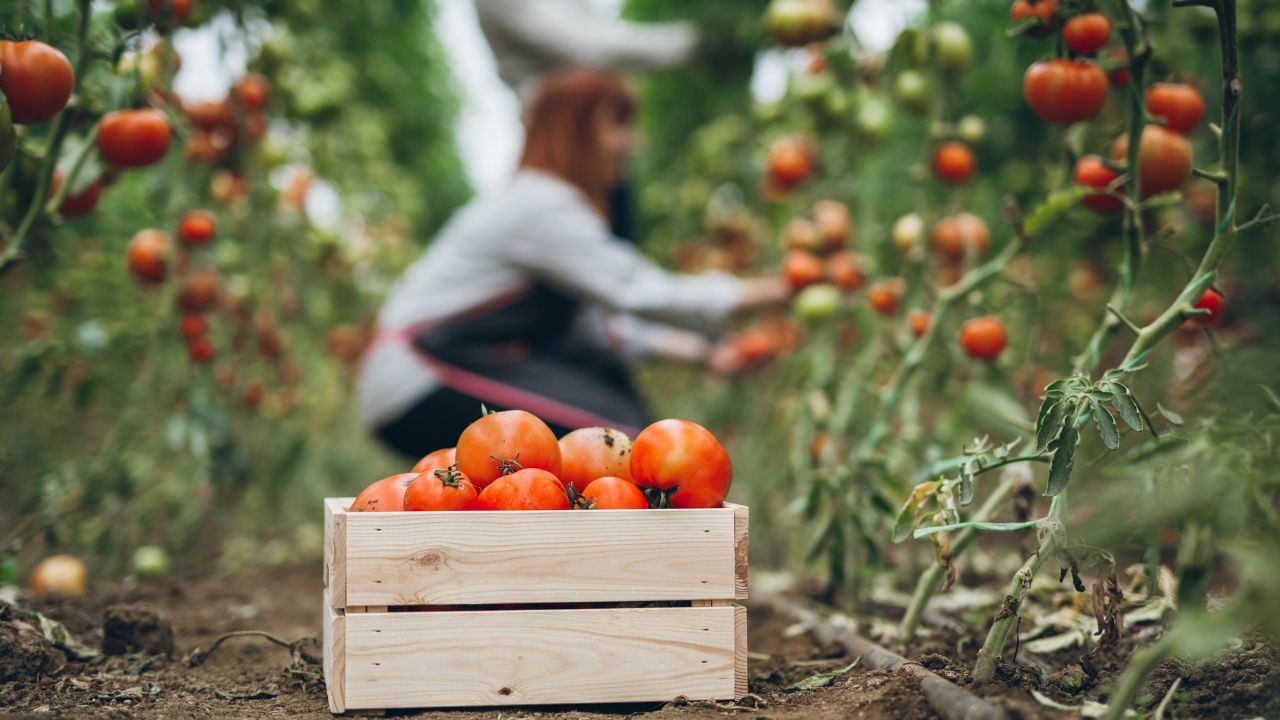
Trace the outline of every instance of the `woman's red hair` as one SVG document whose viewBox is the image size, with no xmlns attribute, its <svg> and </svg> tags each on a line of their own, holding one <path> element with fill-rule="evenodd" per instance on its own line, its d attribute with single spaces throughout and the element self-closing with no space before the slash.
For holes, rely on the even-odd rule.
<svg viewBox="0 0 1280 720">
<path fill-rule="evenodd" d="M 635 108 L 634 98 L 617 75 L 597 70 L 575 69 L 554 73 L 543 80 L 527 112 L 525 145 L 519 163 L 519 167 L 538 169 L 561 177 L 579 188 L 600 212 L 607 217 L 607 197 L 612 179 L 597 134 L 597 118 L 600 111 L 612 113 L 616 121 L 629 123 Z"/>
</svg>

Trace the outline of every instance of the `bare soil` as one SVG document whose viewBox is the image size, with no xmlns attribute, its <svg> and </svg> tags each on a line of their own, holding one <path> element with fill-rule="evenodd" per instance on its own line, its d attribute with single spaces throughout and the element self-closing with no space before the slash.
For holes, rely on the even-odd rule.
<svg viewBox="0 0 1280 720">
<path fill-rule="evenodd" d="M 317 563 L 237 576 L 177 579 L 105 587 L 85 598 L 38 602 L 32 609 L 66 625 L 77 641 L 108 653 L 85 662 L 47 642 L 30 613 L 0 604 L 0 717 L 167 718 L 329 718 L 318 662 L 319 642 L 311 639 L 285 648 L 258 636 L 230 638 L 193 668 L 185 660 L 229 631 L 261 630 L 290 643 L 319 635 L 321 570 Z M 395 716 L 488 720 L 516 718 L 686 720 L 724 717 L 787 720 L 887 720 L 936 718 L 914 679 L 905 673 L 855 667 L 821 689 L 788 692 L 786 688 L 799 680 L 853 663 L 837 646 L 824 647 L 765 609 L 753 608 L 750 613 L 750 696 L 736 703 L 688 702 L 642 705 L 452 711 L 395 712 Z M 1279 717 L 1277 654 L 1263 643 L 1250 643 L 1198 667 L 1168 662 L 1154 673 L 1144 699 L 1153 706 L 1177 678 L 1183 678 L 1170 717 L 1240 718 Z M 1025 665 L 1006 666 L 998 683 L 975 685 L 967 674 L 977 643 L 959 633 L 938 633 L 905 653 L 929 669 L 1005 707 L 1014 718 L 1072 717 L 1041 705 L 1029 695 L 1032 687 L 1066 703 L 1078 704 L 1080 699 L 1064 696 L 1042 670 Z M 1103 669 L 1085 692 L 1104 693 L 1107 680 L 1121 664 Z M 1063 653 L 1048 670 L 1076 667 L 1081 659 Z"/>
</svg>

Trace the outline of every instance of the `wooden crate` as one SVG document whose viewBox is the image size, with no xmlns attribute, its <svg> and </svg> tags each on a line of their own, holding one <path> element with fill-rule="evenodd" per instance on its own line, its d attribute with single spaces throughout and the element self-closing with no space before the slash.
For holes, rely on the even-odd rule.
<svg viewBox="0 0 1280 720">
<path fill-rule="evenodd" d="M 682 695 L 691 699 L 739 698 L 747 692 L 747 611 L 732 601 L 748 597 L 748 508 L 735 505 L 696 510 L 347 513 L 352 498 L 325 499 L 324 668 L 331 712 L 401 708 L 667 701 Z"/>
</svg>

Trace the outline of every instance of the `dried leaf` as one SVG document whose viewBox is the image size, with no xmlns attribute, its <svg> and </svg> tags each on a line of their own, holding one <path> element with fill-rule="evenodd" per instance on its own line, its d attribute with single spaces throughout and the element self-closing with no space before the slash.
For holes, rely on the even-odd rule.
<svg viewBox="0 0 1280 720">
<path fill-rule="evenodd" d="M 817 689 L 830 686 L 837 677 L 856 668 L 862 658 L 858 657 L 850 664 L 844 667 L 810 676 L 783 689 L 787 692 L 793 692 Z"/>
</svg>

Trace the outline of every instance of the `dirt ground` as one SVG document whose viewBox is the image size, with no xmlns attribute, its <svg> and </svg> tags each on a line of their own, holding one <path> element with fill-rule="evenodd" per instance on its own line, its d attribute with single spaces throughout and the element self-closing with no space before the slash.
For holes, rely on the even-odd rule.
<svg viewBox="0 0 1280 720">
<path fill-rule="evenodd" d="M 53 648 L 20 610 L 0 611 L 0 717 L 167 718 L 330 718 L 315 656 L 319 641 L 302 642 L 293 651 L 256 636 L 231 638 L 194 668 L 184 661 L 196 648 L 208 649 L 214 639 L 229 631 L 259 629 L 289 642 L 319 635 L 321 569 L 318 563 L 241 576 L 164 581 L 107 587 L 84 599 L 39 602 L 34 609 L 64 624 L 77 640 L 96 649 L 108 647 L 118 654 L 80 662 Z M 703 702 L 615 706 L 392 713 L 397 716 L 495 720 L 516 718 L 687 720 L 727 717 L 782 720 L 936 718 L 914 679 L 904 673 L 855 667 L 822 689 L 787 692 L 787 686 L 812 675 L 848 666 L 853 660 L 838 647 L 818 646 L 807 633 L 789 632 L 790 622 L 760 607 L 750 610 L 750 696 L 736 704 Z M 1277 654 L 1260 644 L 1247 644 L 1209 665 L 1188 666 L 1170 661 L 1156 670 L 1147 692 L 1153 705 L 1178 677 L 1182 684 L 1169 717 L 1279 718 Z M 1076 715 L 1050 709 L 1031 697 L 1033 687 L 1061 699 L 1031 666 L 1009 667 L 998 683 L 977 687 L 967 675 L 975 642 L 958 634 L 939 633 L 911 648 L 907 655 L 933 671 L 1005 707 L 1014 718 L 1064 718 Z M 1078 659 L 1066 656 L 1056 666 L 1071 667 Z M 1105 686 L 1107 667 L 1094 685 Z"/>
</svg>

